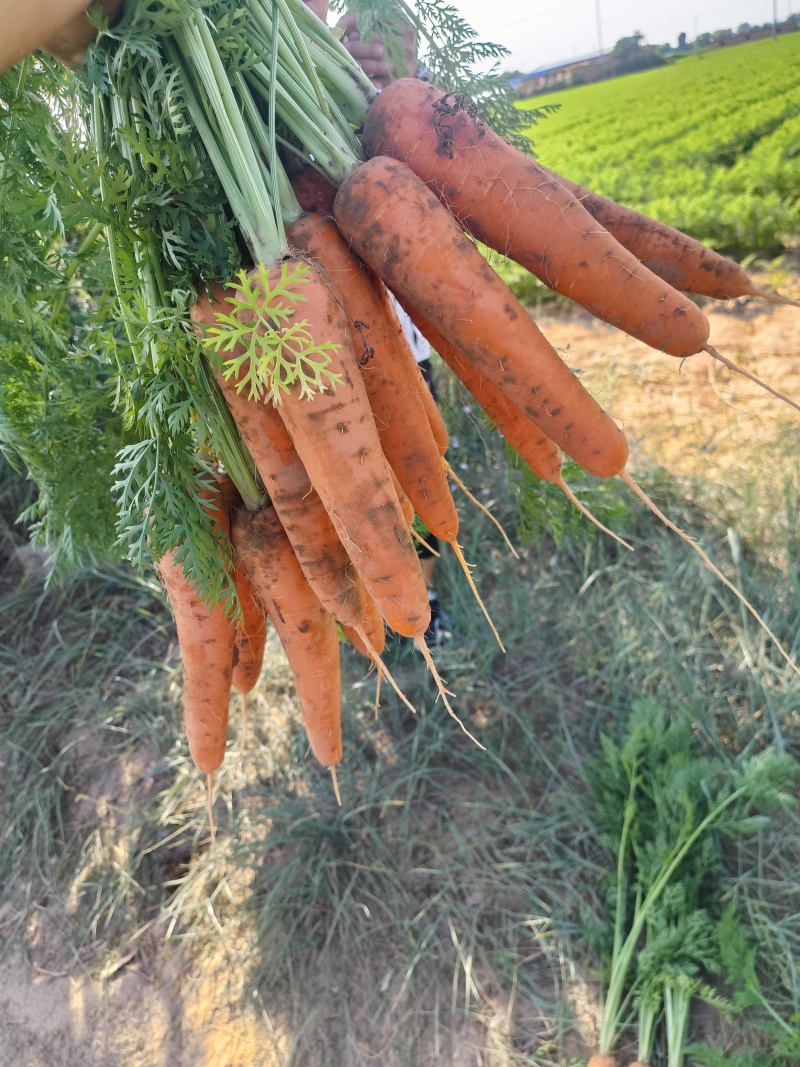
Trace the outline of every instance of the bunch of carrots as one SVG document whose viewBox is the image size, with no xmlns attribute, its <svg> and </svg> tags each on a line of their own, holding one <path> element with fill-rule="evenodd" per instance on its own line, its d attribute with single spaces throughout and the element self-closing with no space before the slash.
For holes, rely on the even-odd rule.
<svg viewBox="0 0 800 1067">
<path fill-rule="evenodd" d="M 189 564 L 193 551 L 171 533 L 176 526 L 153 506 L 142 520 L 175 615 L 183 658 L 186 731 L 193 760 L 209 778 L 224 760 L 231 688 L 246 696 L 258 679 L 269 619 L 292 666 L 311 750 L 332 773 L 341 760 L 340 632 L 374 665 L 378 678 L 396 685 L 381 659 L 387 627 L 414 642 L 428 663 L 448 711 L 457 718 L 423 637 L 430 622 L 429 600 L 414 542 L 414 516 L 454 551 L 472 581 L 458 542 L 460 520 L 452 498 L 447 433 L 397 319 L 392 294 L 535 475 L 559 486 L 581 508 L 561 474 L 562 451 L 597 478 L 620 477 L 702 556 L 705 563 L 740 598 L 792 663 L 759 614 L 698 547 L 650 503 L 629 474 L 626 436 L 569 369 L 479 250 L 476 241 L 508 256 L 597 317 L 677 359 L 705 353 L 733 366 L 709 344 L 709 322 L 687 293 L 722 299 L 749 296 L 785 300 L 757 290 L 740 267 L 686 236 L 602 198 L 554 174 L 494 132 L 470 97 L 407 78 L 378 93 L 328 29 L 298 0 L 247 0 L 233 8 L 219 0 L 160 5 L 132 0 L 119 24 L 99 37 L 94 66 L 105 74 L 87 87 L 88 123 L 100 159 L 114 154 L 129 186 L 178 211 L 204 234 L 186 253 L 163 222 L 142 216 L 140 195 L 125 203 L 111 172 L 100 179 L 111 261 L 134 363 L 120 392 L 137 400 L 134 424 L 160 433 L 159 413 L 168 402 L 194 413 L 198 469 L 216 474 L 188 488 L 171 485 L 168 501 L 184 492 L 213 535 L 214 555 L 205 568 L 223 575 L 212 596 Z M 159 348 L 166 311 L 191 322 L 180 335 L 182 363 Z M 194 301 L 174 304 L 189 275 L 193 278 Z M 189 210 L 189 195 L 205 183 L 210 194 Z M 139 492 L 128 510 L 141 515 Z M 163 159 L 178 143 L 183 156 Z"/>
<path fill-rule="evenodd" d="M 246 681 L 232 683 L 242 692 L 256 680 L 252 657 L 263 649 L 264 615 L 271 619 L 294 672 L 310 745 L 321 765 L 333 769 L 341 758 L 338 624 L 383 675 L 384 625 L 415 642 L 429 658 L 422 636 L 429 622 L 428 600 L 411 537 L 414 516 L 458 553 L 458 516 L 450 491 L 446 428 L 430 398 L 388 296 L 394 292 L 417 326 L 531 469 L 572 496 L 560 473 L 562 450 L 596 477 L 628 477 L 626 436 L 576 379 L 467 235 L 506 253 L 599 317 L 679 359 L 708 350 L 708 321 L 681 289 L 721 299 L 761 294 L 737 265 L 678 232 L 568 183 L 504 142 L 483 123 L 469 101 L 448 96 L 431 86 L 410 79 L 390 86 L 371 107 L 361 134 L 368 159 L 338 188 L 305 181 L 297 190 L 318 210 L 304 214 L 286 230 L 292 250 L 314 269 L 315 292 L 302 307 L 310 331 L 337 346 L 327 369 L 337 384 L 308 400 L 289 389 L 276 405 L 246 393 L 237 376 L 237 348 L 217 362 L 218 381 L 271 502 L 256 510 L 234 509 L 232 523 L 240 601 L 254 606 L 252 628 L 235 633 L 233 624 L 218 612 L 219 642 L 229 667 L 216 673 L 214 711 L 190 682 L 187 660 L 186 713 L 190 743 L 198 734 L 195 722 L 211 723 L 208 757 L 192 749 L 201 770 L 213 771 L 224 755 L 231 666 L 246 651 Z M 236 305 L 236 294 L 219 285 L 203 291 L 190 314 L 199 328 L 214 328 Z M 205 606 L 196 602 L 197 635 Z"/>
</svg>

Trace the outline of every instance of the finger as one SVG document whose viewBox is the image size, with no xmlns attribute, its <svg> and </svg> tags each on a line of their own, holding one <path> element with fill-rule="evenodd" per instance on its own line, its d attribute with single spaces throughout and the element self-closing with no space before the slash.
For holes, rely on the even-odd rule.
<svg viewBox="0 0 800 1067">
<path fill-rule="evenodd" d="M 337 22 L 336 27 L 339 29 L 344 30 L 345 34 L 354 34 L 358 37 L 357 15 L 352 12 L 348 12 Z"/>
<path fill-rule="evenodd" d="M 364 72 L 371 80 L 382 79 L 391 77 L 391 70 L 384 60 L 358 60 Z"/>
<path fill-rule="evenodd" d="M 347 50 L 354 59 L 363 64 L 366 61 L 374 61 L 385 62 L 385 52 L 383 44 L 377 41 L 366 43 L 350 39 L 344 43 Z"/>
</svg>

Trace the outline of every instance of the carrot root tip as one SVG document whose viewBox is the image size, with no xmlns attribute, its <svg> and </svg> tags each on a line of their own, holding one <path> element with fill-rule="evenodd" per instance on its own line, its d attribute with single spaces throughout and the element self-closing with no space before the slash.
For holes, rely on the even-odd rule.
<svg viewBox="0 0 800 1067">
<path fill-rule="evenodd" d="M 514 558 L 518 560 L 519 556 L 502 525 L 489 509 L 476 498 L 457 475 L 447 460 L 443 456 L 442 461 L 445 472 L 475 506 L 487 516 L 500 532 Z"/>
<path fill-rule="evenodd" d="M 376 694 L 376 717 L 380 690 L 381 677 L 385 676 L 390 685 L 398 696 L 414 715 L 419 714 L 414 706 L 402 691 L 379 655 L 369 640 L 362 626 L 357 626 L 355 630 L 367 650 L 378 673 L 378 684 Z"/>
<path fill-rule="evenodd" d="M 213 813 L 213 787 L 214 773 L 213 771 L 206 774 L 207 811 L 210 829 L 211 841 L 212 845 L 216 843 L 216 831 Z"/>
<path fill-rule="evenodd" d="M 335 765 L 329 768 L 331 775 L 335 798 L 339 807 L 343 806 L 338 782 L 338 778 Z"/>
<path fill-rule="evenodd" d="M 591 512 L 577 497 L 561 476 L 555 483 L 564 493 L 567 497 L 580 512 L 599 529 L 611 537 L 626 549 L 633 552 L 634 547 L 599 521 Z"/>
<path fill-rule="evenodd" d="M 800 405 L 785 395 L 776 390 L 760 378 L 740 366 L 717 351 L 713 346 L 706 344 L 703 349 L 715 359 L 732 371 L 741 375 L 759 386 L 778 399 L 786 403 L 800 412 Z"/>
<path fill-rule="evenodd" d="M 451 694 L 445 687 L 437 670 L 430 651 L 422 637 L 416 637 L 415 642 L 432 674 L 439 693 L 450 716 L 455 719 L 461 729 L 469 739 L 475 743 L 480 750 L 485 751 L 485 746 L 479 742 L 467 728 L 451 706 L 447 698 Z"/>
<path fill-rule="evenodd" d="M 701 547 L 692 537 L 669 520 L 629 474 L 625 468 L 618 475 L 658 519 L 696 551 L 707 567 L 725 587 L 729 589 L 750 613 L 759 625 L 770 638 L 781 655 L 789 666 L 796 674 L 800 675 L 800 669 L 762 617 L 735 584 L 728 579 L 716 566 Z"/>
<path fill-rule="evenodd" d="M 461 548 L 456 541 L 452 541 L 451 545 L 458 561 L 461 566 L 469 584 L 471 590 L 475 598 L 490 626 L 497 642 L 502 652 L 507 653 L 497 630 L 482 599 L 479 594 L 471 573 L 471 569 L 464 556 Z"/>
</svg>

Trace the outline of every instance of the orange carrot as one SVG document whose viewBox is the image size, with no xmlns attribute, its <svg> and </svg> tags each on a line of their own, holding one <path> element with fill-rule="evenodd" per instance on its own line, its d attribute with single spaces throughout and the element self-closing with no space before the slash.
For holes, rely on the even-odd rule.
<svg viewBox="0 0 800 1067">
<path fill-rule="evenodd" d="M 666 281 L 677 290 L 724 300 L 753 295 L 777 303 L 796 303 L 787 298 L 761 290 L 753 282 L 740 265 L 680 231 L 597 194 L 555 173 L 554 177 L 573 196 L 578 199 L 590 215 L 654 274 Z"/>
<path fill-rule="evenodd" d="M 504 396 L 501 390 L 472 365 L 466 357 L 442 337 L 440 333 L 413 308 L 409 308 L 409 313 L 417 328 L 428 340 L 444 361 L 462 382 L 505 439 L 537 476 L 559 487 L 573 504 L 596 526 L 626 548 L 632 551 L 631 545 L 602 524 L 576 496 L 563 477 L 559 450 L 547 436 Z M 516 553 L 501 526 L 500 528 L 512 552 Z M 496 519 L 488 512 L 489 517 L 499 526 Z M 483 508 L 482 504 L 472 498 L 479 508 Z M 452 469 L 449 476 L 458 479 Z M 466 486 L 460 486 L 468 494 Z"/>
<path fill-rule="evenodd" d="M 416 388 L 425 409 L 429 424 L 441 456 L 445 455 L 449 446 L 449 434 L 443 418 L 440 411 L 416 360 L 411 353 L 413 364 L 410 369 Z M 390 298 L 388 290 L 379 277 L 373 274 L 373 283 L 376 287 L 384 308 L 384 312 L 392 323 L 396 324 L 396 328 L 402 330 L 397 314 Z"/>
<path fill-rule="evenodd" d="M 185 726 L 191 757 L 200 771 L 210 775 L 222 764 L 225 754 L 236 628 L 221 604 L 210 610 L 186 579 L 181 566 L 176 560 L 177 550 L 164 554 L 156 567 L 165 588 L 176 623 L 184 674 L 184 710 Z M 219 489 L 209 498 L 209 508 L 219 526 L 228 534 L 230 527 Z"/>
<path fill-rule="evenodd" d="M 391 155 L 409 165 L 448 206 L 464 228 L 482 242 L 519 262 L 554 290 L 583 305 L 588 311 L 657 349 L 682 357 L 700 352 L 708 339 L 709 323 L 693 302 L 656 277 L 598 224 L 575 197 L 534 160 L 513 148 L 479 119 L 476 106 L 461 94 L 444 94 L 430 84 L 406 78 L 385 88 L 369 110 L 362 137 L 367 155 Z M 453 264 L 445 257 L 448 271 Z"/>
<path fill-rule="evenodd" d="M 398 480 L 393 468 L 389 465 L 389 470 L 397 497 L 405 520 L 408 526 L 412 525 L 414 521 L 414 508 L 404 491 L 402 486 Z"/>
<path fill-rule="evenodd" d="M 342 753 L 341 726 L 341 679 L 339 641 L 334 619 L 322 606 L 305 577 L 273 507 L 267 504 L 257 511 L 238 510 L 234 515 L 232 537 L 239 558 L 278 635 L 294 676 L 305 727 L 313 754 L 324 767 L 333 768 L 339 763 Z"/>
<path fill-rule="evenodd" d="M 364 611 L 364 590 L 347 553 L 294 447 L 280 416 L 272 405 L 250 400 L 244 391 L 237 391 L 235 380 L 227 380 L 218 372 L 217 379 L 236 423 L 305 574 L 325 608 L 343 624 L 358 625 Z M 224 287 L 215 284 L 210 295 L 203 290 L 191 311 L 193 322 L 206 326 L 215 324 L 215 310 L 227 309 Z"/>
<path fill-rule="evenodd" d="M 267 619 L 263 609 L 254 592 L 250 581 L 238 558 L 234 565 L 234 581 L 243 616 L 243 624 L 236 629 L 236 639 L 233 664 L 232 686 L 244 697 L 255 687 L 261 672 L 267 635 Z"/>
<path fill-rule="evenodd" d="M 262 665 L 267 633 L 267 620 L 264 611 L 256 597 L 251 584 L 238 559 L 234 559 L 234 583 L 243 618 L 236 627 L 236 635 L 233 662 L 232 687 L 242 695 L 242 703 L 245 708 L 245 697 L 257 683 Z M 243 500 L 232 479 L 226 474 L 218 474 L 216 479 L 229 520 L 234 511 L 243 506 Z"/>
<path fill-rule="evenodd" d="M 310 401 L 291 391 L 283 395 L 279 410 L 296 450 L 356 570 L 376 600 L 388 624 L 407 637 L 423 634 L 431 616 L 426 590 L 419 563 L 391 479 L 348 334 L 347 323 L 331 281 L 316 271 L 303 287 L 303 316 L 311 336 L 337 345 L 326 370 L 338 378 L 335 392 L 319 390 Z M 236 378 L 230 377 L 229 385 L 235 389 Z"/>
<path fill-rule="evenodd" d="M 389 287 L 420 312 L 516 405 L 584 468 L 601 477 L 611 477 L 624 468 L 628 453 L 624 434 L 593 399 L 540 332 L 521 305 L 429 189 L 406 166 L 380 156 L 364 163 L 341 185 L 333 211 L 340 228 L 361 257 L 384 278 Z"/>
<path fill-rule="evenodd" d="M 373 650 L 377 655 L 381 655 L 385 648 L 385 631 L 384 622 L 377 605 L 372 597 L 368 595 L 362 627 Z M 358 651 L 369 659 L 373 658 L 359 635 L 353 627 L 343 626 L 343 630 L 348 639 Z"/>
<path fill-rule="evenodd" d="M 416 362 L 396 316 L 390 319 L 365 267 L 351 252 L 332 219 L 306 214 L 286 230 L 290 243 L 328 271 L 335 284 L 350 323 L 359 366 L 383 451 L 394 474 L 416 513 L 433 533 L 447 540 L 454 540 L 458 531 L 458 516 L 439 461 L 439 451 L 412 375 Z"/>
</svg>

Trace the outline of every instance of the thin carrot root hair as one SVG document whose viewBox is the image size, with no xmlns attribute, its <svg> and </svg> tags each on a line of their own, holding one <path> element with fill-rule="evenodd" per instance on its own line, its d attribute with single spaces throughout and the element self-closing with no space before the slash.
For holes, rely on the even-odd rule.
<svg viewBox="0 0 800 1067">
<path fill-rule="evenodd" d="M 362 626 L 354 628 L 367 650 L 378 673 L 378 683 L 376 695 L 376 716 L 377 712 L 381 678 L 385 676 L 390 685 L 401 700 L 411 711 L 414 715 L 418 714 L 417 710 L 400 688 L 378 653 L 375 650 Z"/>
<path fill-rule="evenodd" d="M 213 787 L 214 771 L 207 773 L 206 777 L 207 791 L 207 811 L 210 829 L 211 839 L 212 844 L 216 844 L 216 830 L 213 813 Z"/>
<path fill-rule="evenodd" d="M 777 293 L 770 293 L 764 290 L 758 289 L 754 293 L 748 295 L 754 295 L 771 303 L 791 306 L 800 307 L 800 301 L 793 299 Z"/>
<path fill-rule="evenodd" d="M 618 475 L 661 521 L 696 551 L 710 571 L 730 590 L 750 613 L 772 641 L 786 662 L 796 674 L 800 675 L 800 669 L 762 617 L 736 586 L 717 568 L 697 542 L 665 516 L 657 506 L 639 486 L 624 468 Z"/>
<path fill-rule="evenodd" d="M 463 554 L 461 547 L 455 540 L 450 544 L 465 575 L 475 598 L 490 626 L 498 644 L 501 650 L 505 653 L 506 651 L 498 632 L 481 597 L 480 596 L 471 573 L 471 569 Z"/>
<path fill-rule="evenodd" d="M 412 537 L 421 545 L 430 552 L 432 556 L 438 558 L 442 557 L 440 553 L 434 549 L 428 543 L 413 527 L 409 527 Z"/>
<path fill-rule="evenodd" d="M 376 671 L 376 687 L 374 709 L 376 721 L 379 713 L 382 675 L 380 671 Z"/>
<path fill-rule="evenodd" d="M 581 513 L 599 529 L 611 537 L 627 550 L 634 551 L 633 546 L 600 522 L 582 502 L 577 497 L 562 477 L 554 482 L 564 493 L 567 497 Z"/>
<path fill-rule="evenodd" d="M 448 461 L 443 456 L 442 461 L 446 473 L 462 491 L 472 503 L 490 519 L 497 528 L 503 537 L 510 551 L 516 560 L 520 558 L 518 554 L 501 524 L 488 508 L 477 499 L 466 486 L 454 471 Z"/>
<path fill-rule="evenodd" d="M 329 768 L 331 774 L 334 793 L 339 807 L 343 806 L 338 782 L 338 778 L 335 765 Z"/>
<path fill-rule="evenodd" d="M 738 365 L 717 351 L 713 346 L 707 344 L 702 348 L 715 359 L 731 370 L 743 376 L 759 386 L 780 400 L 800 411 L 800 404 L 776 390 L 760 378 Z"/>
<path fill-rule="evenodd" d="M 455 719 L 461 729 L 468 738 L 476 744 L 479 749 L 485 752 L 485 746 L 479 742 L 467 728 L 451 706 L 447 697 L 455 695 L 446 689 L 433 660 L 432 655 L 425 642 L 423 637 L 418 637 L 414 640 L 425 660 L 427 665 L 433 676 L 437 689 L 450 716 Z"/>
</svg>

